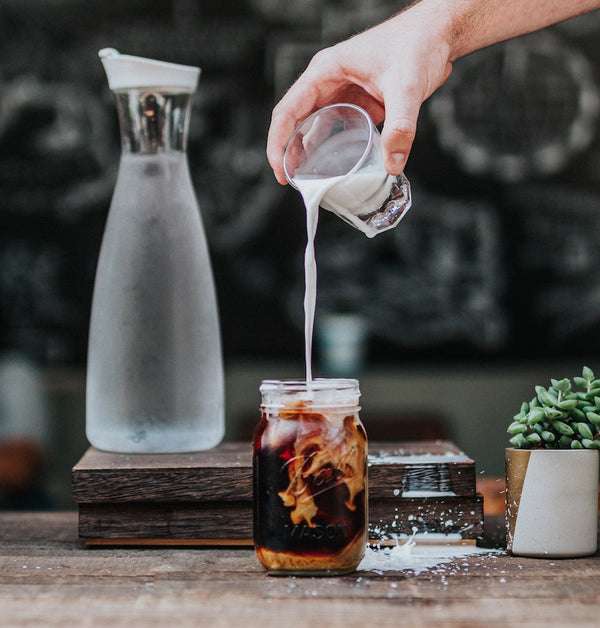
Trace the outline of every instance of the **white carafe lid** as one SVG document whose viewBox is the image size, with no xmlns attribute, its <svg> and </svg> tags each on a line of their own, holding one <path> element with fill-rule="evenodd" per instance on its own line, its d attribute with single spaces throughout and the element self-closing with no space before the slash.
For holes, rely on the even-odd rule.
<svg viewBox="0 0 600 628">
<path fill-rule="evenodd" d="M 196 90 L 201 68 L 122 54 L 114 48 L 103 48 L 98 53 L 104 67 L 108 80 L 110 90 L 146 88 L 175 88 L 185 91 L 192 91 Z"/>
</svg>

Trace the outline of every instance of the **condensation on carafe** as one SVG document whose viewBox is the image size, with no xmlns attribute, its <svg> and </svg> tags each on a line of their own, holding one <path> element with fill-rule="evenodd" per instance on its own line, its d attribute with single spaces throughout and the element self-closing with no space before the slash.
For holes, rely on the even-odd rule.
<svg viewBox="0 0 600 628">
<path fill-rule="evenodd" d="M 168 150 L 163 147 L 145 152 L 124 151 L 104 234 L 95 282 L 89 340 L 86 411 L 86 432 L 91 445 L 108 451 L 137 453 L 197 451 L 215 446 L 224 436 L 222 354 L 217 304 L 208 248 L 184 150 Z"/>
</svg>

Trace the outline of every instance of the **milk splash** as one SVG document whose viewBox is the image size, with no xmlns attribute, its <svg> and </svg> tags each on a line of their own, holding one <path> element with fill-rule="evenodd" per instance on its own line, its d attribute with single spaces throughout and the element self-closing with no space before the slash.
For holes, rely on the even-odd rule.
<svg viewBox="0 0 600 628">
<path fill-rule="evenodd" d="M 366 571 L 380 574 L 391 571 L 396 572 L 410 571 L 416 575 L 442 565 L 452 563 L 457 559 L 476 555 L 483 556 L 496 556 L 502 554 L 501 550 L 485 548 L 469 545 L 434 543 L 419 543 L 412 537 L 402 543 L 398 542 L 395 546 L 378 548 L 368 546 L 364 557 L 356 571 Z"/>
</svg>

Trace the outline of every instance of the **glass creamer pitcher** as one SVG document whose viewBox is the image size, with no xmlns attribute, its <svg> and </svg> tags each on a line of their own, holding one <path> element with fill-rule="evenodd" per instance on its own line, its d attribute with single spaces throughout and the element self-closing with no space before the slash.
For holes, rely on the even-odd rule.
<svg viewBox="0 0 600 628">
<path fill-rule="evenodd" d="M 369 237 L 395 227 L 405 215 L 412 205 L 411 186 L 404 174 L 394 177 L 385 172 L 380 133 L 365 110 L 351 103 L 339 103 L 319 109 L 299 124 L 290 137 L 285 148 L 283 160 L 284 173 L 291 185 L 300 191 L 306 204 L 318 203 L 322 207 L 334 213 Z"/>
<path fill-rule="evenodd" d="M 202 450 L 218 445 L 224 434 L 224 391 L 220 332 L 213 277 L 205 235 L 188 168 L 186 149 L 190 103 L 201 71 L 197 68 L 119 54 L 115 49 L 103 49 L 99 53 L 116 100 L 122 141 L 122 152 L 118 176 L 104 234 L 95 281 L 89 338 L 86 410 L 86 433 L 92 446 L 113 452 L 178 452 Z"/>
</svg>

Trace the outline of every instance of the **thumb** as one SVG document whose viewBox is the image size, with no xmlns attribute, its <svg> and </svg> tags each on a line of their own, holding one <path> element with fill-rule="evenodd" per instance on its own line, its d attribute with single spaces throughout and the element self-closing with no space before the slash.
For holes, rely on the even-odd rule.
<svg viewBox="0 0 600 628">
<path fill-rule="evenodd" d="M 421 102 L 418 98 L 408 99 L 406 91 L 402 95 L 392 94 L 386 97 L 385 101 L 386 115 L 382 132 L 382 146 L 386 171 L 390 174 L 396 176 L 402 173 L 409 155 L 416 134 L 417 122 Z"/>
</svg>

